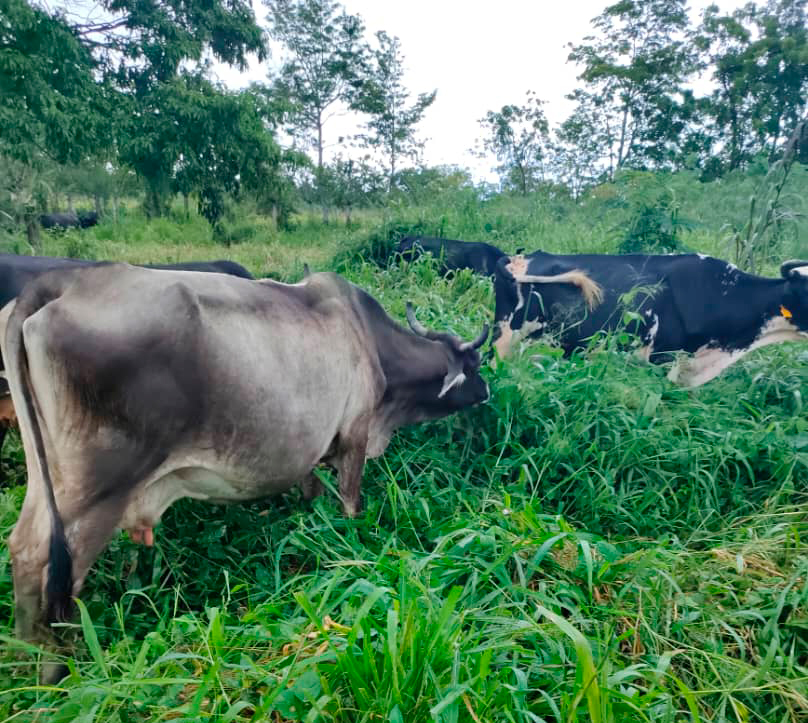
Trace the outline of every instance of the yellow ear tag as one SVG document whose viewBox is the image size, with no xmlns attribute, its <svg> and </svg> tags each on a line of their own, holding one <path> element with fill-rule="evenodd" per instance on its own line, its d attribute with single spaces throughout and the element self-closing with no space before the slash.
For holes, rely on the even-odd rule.
<svg viewBox="0 0 808 723">
<path fill-rule="evenodd" d="M 783 317 L 787 319 L 791 319 L 793 315 L 791 311 L 782 305 L 780 307 L 780 312 Z"/>
</svg>

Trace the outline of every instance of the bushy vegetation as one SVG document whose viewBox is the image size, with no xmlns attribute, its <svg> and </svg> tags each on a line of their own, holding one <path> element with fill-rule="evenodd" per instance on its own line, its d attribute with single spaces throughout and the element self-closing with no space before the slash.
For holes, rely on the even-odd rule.
<svg viewBox="0 0 808 723">
<path fill-rule="evenodd" d="M 78 619 L 68 631 L 78 644 L 70 676 L 57 687 L 37 687 L 34 663 L 41 653 L 13 639 L 12 589 L 7 548 L 0 549 L 0 712 L 8 719 L 61 721 L 189 720 L 459 722 L 804 721 L 808 712 L 808 520 L 808 431 L 803 398 L 808 376 L 801 347 L 790 344 L 757 352 L 702 389 L 690 392 L 671 386 L 660 369 L 619 353 L 608 338 L 567 361 L 549 344 L 534 344 L 512 359 L 484 371 L 493 391 L 489 403 L 452 418 L 398 432 L 383 457 L 366 465 L 363 515 L 356 521 L 342 517 L 331 473 L 321 473 L 329 493 L 310 505 L 296 492 L 264 502 L 223 508 L 184 500 L 168 510 L 150 550 L 117 535 L 89 578 Z M 337 267 L 401 321 L 408 299 L 424 324 L 471 337 L 493 313 L 491 282 L 464 271 L 444 280 L 428 257 L 411 264 L 388 265 L 383 254 L 401 234 L 418 232 L 494 242 L 506 249 L 615 252 L 648 189 L 617 183 L 600 187 L 578 202 L 552 193 L 482 199 L 474 188 L 454 189 L 422 205 L 356 215 L 349 227 L 299 216 L 285 233 L 246 213 L 240 222 L 254 230 L 225 248 L 196 215 L 146 221 L 133 210 L 90 230 L 46 237 L 46 253 L 148 261 L 228 256 L 261 274 L 297 280 L 304 261 L 319 270 Z M 713 212 L 743 221 L 745 177 L 704 185 L 687 173 L 655 178 L 690 224 L 679 229 L 681 247 L 726 256 L 725 235 Z M 0 534 L 9 534 L 25 492 L 21 449 L 15 448 L 0 501 Z M 801 234 L 783 238 L 786 255 L 799 255 Z"/>
</svg>

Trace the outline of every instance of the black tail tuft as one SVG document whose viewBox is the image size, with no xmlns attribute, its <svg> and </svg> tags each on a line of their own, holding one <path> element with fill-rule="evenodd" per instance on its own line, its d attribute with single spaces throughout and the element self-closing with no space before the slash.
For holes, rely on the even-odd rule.
<svg viewBox="0 0 808 723">
<path fill-rule="evenodd" d="M 72 558 L 61 522 L 52 524 L 49 557 L 48 577 L 46 589 L 47 611 L 47 622 L 61 622 L 69 619 L 72 611 L 72 589 L 73 585 L 72 564 Z"/>
</svg>

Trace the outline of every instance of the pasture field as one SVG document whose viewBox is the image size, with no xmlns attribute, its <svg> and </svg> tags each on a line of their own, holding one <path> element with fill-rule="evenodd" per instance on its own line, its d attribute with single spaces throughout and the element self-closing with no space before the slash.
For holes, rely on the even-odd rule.
<svg viewBox="0 0 808 723">
<path fill-rule="evenodd" d="M 90 576 L 75 623 L 67 631 L 78 647 L 70 675 L 57 687 L 38 687 L 33 666 L 39 652 L 14 639 L 11 573 L 7 548 L 0 546 L 0 719 L 61 722 L 205 721 L 456 723 L 806 722 L 808 715 L 808 372 L 805 348 L 789 344 L 758 351 L 700 390 L 686 392 L 665 381 L 665 369 L 640 364 L 607 340 L 566 361 L 548 344 L 536 344 L 494 369 L 484 369 L 493 393 L 487 404 L 441 421 L 400 431 L 382 457 L 365 465 L 363 515 L 355 521 L 343 518 L 330 473 L 322 472 L 328 493 L 309 504 L 296 492 L 260 503 L 223 507 L 185 501 L 168 510 L 149 550 L 117 535 Z M 449 205 L 368 212 L 349 228 L 301 218 L 295 230 L 280 233 L 256 220 L 231 247 L 216 244 L 202 219 L 145 221 L 136 212 L 85 232 L 45 238 L 44 253 L 143 261 L 233 258 L 258 274 L 296 280 L 305 261 L 315 270 L 336 268 L 374 295 L 392 316 L 403 321 L 405 301 L 412 301 L 423 324 L 471 337 L 494 315 L 491 283 L 464 271 L 442 280 L 429 258 L 401 266 L 376 265 L 372 257 L 396 231 L 419 230 L 453 237 L 556 251 L 615 251 L 618 216 L 608 210 L 568 214 L 562 203 L 512 200 L 482 204 L 458 193 Z M 681 237 L 684 247 L 728 257 L 720 224 L 699 220 L 720 202 L 692 195 L 689 212 L 696 221 Z M 0 490 L 0 536 L 9 535 L 25 492 L 22 453 L 15 438 L 6 447 L 7 486 Z M 783 256 L 807 255 L 797 233 L 783 239 Z M 742 217 L 744 204 L 727 196 L 725 218 Z"/>
</svg>

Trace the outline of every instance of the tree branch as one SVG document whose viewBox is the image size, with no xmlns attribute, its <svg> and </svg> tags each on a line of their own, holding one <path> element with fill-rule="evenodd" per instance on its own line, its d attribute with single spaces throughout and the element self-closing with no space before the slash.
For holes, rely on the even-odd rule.
<svg viewBox="0 0 808 723">
<path fill-rule="evenodd" d="M 79 25 L 75 26 L 77 34 L 84 36 L 99 33 L 108 33 L 123 27 L 125 27 L 129 20 L 129 16 L 115 21 L 86 25 Z"/>
</svg>

